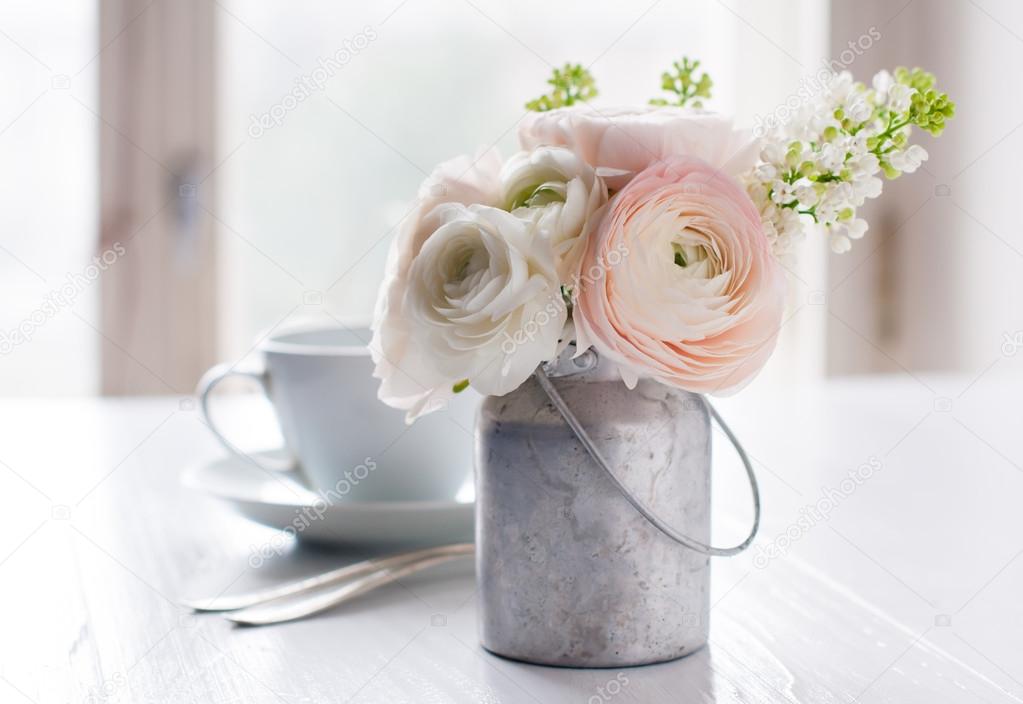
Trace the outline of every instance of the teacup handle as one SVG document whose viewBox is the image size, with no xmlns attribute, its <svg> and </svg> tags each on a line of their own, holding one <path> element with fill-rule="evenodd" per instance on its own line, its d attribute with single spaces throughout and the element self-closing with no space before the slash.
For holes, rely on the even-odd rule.
<svg viewBox="0 0 1023 704">
<path fill-rule="evenodd" d="M 294 469 L 294 462 L 289 460 L 278 463 L 267 463 L 244 452 L 227 439 L 215 423 L 209 411 L 210 396 L 214 389 L 223 381 L 232 376 L 248 378 L 257 381 L 264 395 L 269 399 L 270 378 L 268 371 L 263 367 L 248 369 L 237 369 L 233 364 L 223 363 L 210 368 L 199 381 L 196 392 L 199 400 L 199 406 L 204 422 L 223 447 L 236 457 L 269 471 L 289 471 Z"/>
</svg>

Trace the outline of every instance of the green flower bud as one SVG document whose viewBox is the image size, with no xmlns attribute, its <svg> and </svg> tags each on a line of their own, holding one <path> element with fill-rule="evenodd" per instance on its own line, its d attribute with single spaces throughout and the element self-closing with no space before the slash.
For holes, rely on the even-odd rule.
<svg viewBox="0 0 1023 704">
<path fill-rule="evenodd" d="M 598 93 L 592 74 L 580 64 L 572 64 L 566 63 L 562 69 L 555 68 L 547 82 L 553 89 L 551 93 L 542 96 L 526 103 L 525 107 L 529 110 L 541 112 L 570 105 L 596 97 Z"/>
<path fill-rule="evenodd" d="M 898 178 L 901 174 L 901 172 L 893 167 L 890 163 L 886 162 L 881 162 L 881 168 L 887 179 L 893 179 Z"/>
</svg>

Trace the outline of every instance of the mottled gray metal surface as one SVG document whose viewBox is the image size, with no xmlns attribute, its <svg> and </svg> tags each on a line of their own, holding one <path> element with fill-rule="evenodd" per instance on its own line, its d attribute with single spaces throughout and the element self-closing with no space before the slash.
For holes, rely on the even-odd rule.
<svg viewBox="0 0 1023 704">
<path fill-rule="evenodd" d="M 709 558 L 675 543 L 639 514 L 583 448 L 536 381 L 532 378 L 507 396 L 486 398 L 479 413 L 476 450 L 477 558 L 480 636 L 484 648 L 501 655 L 531 662 L 563 666 L 612 667 L 644 664 L 678 658 L 703 646 L 708 632 Z M 710 541 L 710 425 L 706 409 L 696 396 L 644 379 L 631 391 L 603 363 L 584 374 L 553 379 L 556 386 L 616 472 L 618 479 L 662 518 L 698 540 Z"/>
</svg>

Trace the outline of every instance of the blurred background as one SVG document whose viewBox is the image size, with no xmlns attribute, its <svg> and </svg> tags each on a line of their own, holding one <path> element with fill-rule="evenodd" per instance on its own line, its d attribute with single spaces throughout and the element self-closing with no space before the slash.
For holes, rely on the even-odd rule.
<svg viewBox="0 0 1023 704">
<path fill-rule="evenodd" d="M 370 316 L 389 243 L 420 182 L 438 161 L 491 144 L 510 154 L 525 100 L 539 94 L 553 65 L 580 61 L 596 75 L 602 104 L 643 103 L 658 93 L 660 72 L 683 54 L 700 58 L 716 83 L 710 106 L 750 125 L 794 103 L 820 68 L 838 60 L 864 81 L 880 68 L 919 63 L 934 72 L 961 109 L 940 142 L 919 137 L 932 156 L 919 173 L 887 185 L 884 199 L 865 213 L 873 227 L 847 256 L 830 256 L 823 240 L 806 242 L 793 269 L 790 308 L 782 344 L 759 384 L 776 384 L 838 375 L 948 371 L 977 375 L 1008 361 L 1023 344 L 1023 234 L 1012 206 L 1020 202 L 1020 179 L 1007 177 L 1023 155 L 1019 92 L 1013 89 L 1023 57 L 1023 6 L 1011 0 L 723 0 L 719 2 L 420 0 L 360 2 L 237 0 L 6 0 L 0 19 L 0 159 L 6 168 L 0 174 L 0 395 L 187 394 L 212 362 L 244 357 L 267 332 L 308 316 L 362 322 Z"/>
</svg>

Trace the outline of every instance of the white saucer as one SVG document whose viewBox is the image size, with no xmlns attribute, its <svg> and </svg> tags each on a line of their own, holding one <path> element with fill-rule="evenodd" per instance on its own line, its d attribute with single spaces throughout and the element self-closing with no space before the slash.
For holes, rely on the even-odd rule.
<svg viewBox="0 0 1023 704">
<path fill-rule="evenodd" d="M 471 486 L 466 486 L 449 501 L 371 502 L 345 502 L 325 503 L 292 472 L 270 472 L 238 458 L 224 457 L 216 460 L 192 466 L 183 473 L 182 480 L 185 486 L 210 494 L 229 503 L 243 516 L 261 524 L 280 529 L 292 528 L 297 538 L 319 542 L 349 545 L 430 545 L 473 541 L 474 506 Z M 279 452 L 252 453 L 255 458 L 273 461 L 280 458 Z"/>
</svg>

